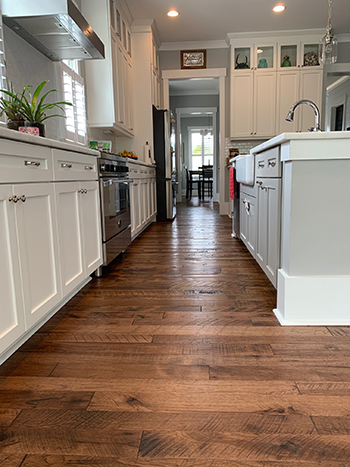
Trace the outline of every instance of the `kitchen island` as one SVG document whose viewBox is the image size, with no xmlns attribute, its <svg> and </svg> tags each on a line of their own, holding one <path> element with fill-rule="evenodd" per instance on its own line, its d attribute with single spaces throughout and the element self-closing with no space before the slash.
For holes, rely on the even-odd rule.
<svg viewBox="0 0 350 467">
<path fill-rule="evenodd" d="M 257 158 L 273 148 L 277 148 L 282 166 L 282 194 L 280 202 L 280 226 L 280 257 L 277 275 L 277 308 L 273 311 L 282 325 L 350 325 L 350 217 L 349 213 L 350 191 L 350 132 L 318 132 L 316 133 L 284 133 L 252 149 L 251 153 Z"/>
</svg>

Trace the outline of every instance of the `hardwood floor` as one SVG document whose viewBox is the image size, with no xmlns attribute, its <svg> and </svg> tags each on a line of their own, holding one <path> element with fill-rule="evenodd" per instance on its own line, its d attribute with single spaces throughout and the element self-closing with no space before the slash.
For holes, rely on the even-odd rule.
<svg viewBox="0 0 350 467">
<path fill-rule="evenodd" d="M 95 278 L 0 368 L 0 467 L 86 466 L 117 467 L 350 467 L 350 327 L 281 327 L 272 312 L 276 302 L 275 290 L 241 242 L 230 237 L 231 230 L 230 219 L 220 216 L 210 202 L 200 203 L 195 199 L 181 206 L 174 222 L 154 224 L 134 242 L 122 259 L 118 259 L 101 279 Z"/>
</svg>

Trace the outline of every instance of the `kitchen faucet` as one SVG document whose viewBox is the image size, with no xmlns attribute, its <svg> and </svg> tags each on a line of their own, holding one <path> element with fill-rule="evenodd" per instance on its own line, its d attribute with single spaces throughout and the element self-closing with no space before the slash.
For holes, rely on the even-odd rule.
<svg viewBox="0 0 350 467">
<path fill-rule="evenodd" d="M 296 108 L 297 107 L 301 104 L 306 104 L 311 106 L 314 111 L 315 115 L 315 126 L 309 129 L 308 131 L 311 132 L 316 132 L 321 131 L 321 129 L 319 123 L 319 110 L 316 104 L 310 100 L 306 99 L 301 99 L 293 104 L 288 113 L 285 119 L 287 121 L 292 122 L 294 118 L 294 112 Z"/>
</svg>

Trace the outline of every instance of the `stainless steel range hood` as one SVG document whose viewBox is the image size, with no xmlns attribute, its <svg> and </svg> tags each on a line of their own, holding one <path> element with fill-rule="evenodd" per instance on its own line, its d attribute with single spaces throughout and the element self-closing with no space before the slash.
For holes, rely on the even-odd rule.
<svg viewBox="0 0 350 467">
<path fill-rule="evenodd" d="M 31 1 L 25 0 L 2 0 L 3 22 L 15 32 L 47 57 L 54 61 L 66 59 L 104 59 L 104 45 L 80 12 L 71 0 L 35 0 Z"/>
</svg>

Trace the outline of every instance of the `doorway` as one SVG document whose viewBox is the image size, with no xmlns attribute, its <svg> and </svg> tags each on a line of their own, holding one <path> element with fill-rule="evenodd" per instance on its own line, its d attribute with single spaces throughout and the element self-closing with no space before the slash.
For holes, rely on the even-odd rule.
<svg viewBox="0 0 350 467">
<path fill-rule="evenodd" d="M 193 130 L 213 133 L 213 200 L 220 203 L 220 214 L 228 214 L 229 207 L 225 194 L 225 112 L 225 85 L 226 69 L 206 69 L 204 70 L 166 70 L 162 72 L 163 84 L 163 99 L 164 107 L 172 110 L 176 116 L 178 133 L 177 146 L 177 153 L 178 169 L 182 176 L 178 178 L 178 201 L 181 201 L 186 188 L 185 167 L 190 167 L 192 163 L 189 152 L 189 133 Z"/>
</svg>

